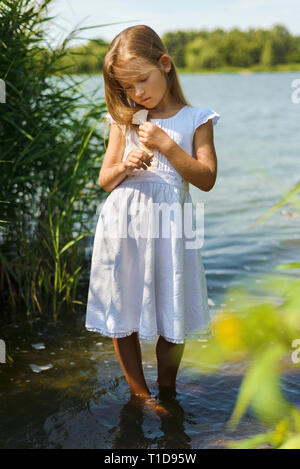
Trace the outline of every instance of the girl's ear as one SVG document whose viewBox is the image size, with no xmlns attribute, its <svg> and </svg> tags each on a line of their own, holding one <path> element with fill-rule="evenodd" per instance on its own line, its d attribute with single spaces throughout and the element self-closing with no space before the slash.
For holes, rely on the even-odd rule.
<svg viewBox="0 0 300 469">
<path fill-rule="evenodd" d="M 159 60 L 160 64 L 166 73 L 168 73 L 171 69 L 171 62 L 169 56 L 167 54 L 163 54 L 160 58 Z"/>
</svg>

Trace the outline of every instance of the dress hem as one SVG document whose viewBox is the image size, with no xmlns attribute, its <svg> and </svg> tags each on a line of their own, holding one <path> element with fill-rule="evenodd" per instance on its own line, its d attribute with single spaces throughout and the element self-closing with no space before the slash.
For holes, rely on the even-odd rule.
<svg viewBox="0 0 300 469">
<path fill-rule="evenodd" d="M 166 341 L 179 344 L 180 343 L 184 343 L 185 340 L 194 338 L 199 340 L 208 339 L 213 336 L 212 332 L 210 328 L 203 328 L 200 332 L 186 333 L 184 339 L 178 339 L 167 337 L 164 334 L 158 333 L 151 336 L 147 336 L 143 334 L 139 333 L 139 338 L 146 341 L 153 342 L 156 338 L 156 336 L 160 335 L 164 337 Z M 134 329 L 130 331 L 121 333 L 111 333 L 100 329 L 95 327 L 86 326 L 86 330 L 93 332 L 97 332 L 105 336 L 112 338 L 121 338 L 130 336 L 133 332 L 139 332 L 139 329 Z"/>
</svg>

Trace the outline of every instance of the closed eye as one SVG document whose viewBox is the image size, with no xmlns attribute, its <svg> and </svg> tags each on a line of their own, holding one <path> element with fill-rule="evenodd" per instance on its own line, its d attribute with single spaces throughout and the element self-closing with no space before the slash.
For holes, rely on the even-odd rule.
<svg viewBox="0 0 300 469">
<path fill-rule="evenodd" d="M 143 82 L 147 81 L 148 77 L 147 77 L 143 79 L 138 82 Z M 128 90 L 132 87 L 130 86 L 126 87 L 125 86 L 124 90 Z"/>
</svg>

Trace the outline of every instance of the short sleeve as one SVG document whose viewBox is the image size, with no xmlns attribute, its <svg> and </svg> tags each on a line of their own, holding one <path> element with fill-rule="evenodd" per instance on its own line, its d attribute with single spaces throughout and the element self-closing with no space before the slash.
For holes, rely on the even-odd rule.
<svg viewBox="0 0 300 469">
<path fill-rule="evenodd" d="M 214 124 L 215 126 L 221 116 L 216 112 L 214 110 L 208 109 L 195 108 L 194 111 L 194 131 L 201 125 L 205 123 L 210 119 L 212 119 L 213 126 Z"/>
<path fill-rule="evenodd" d="M 107 112 L 105 116 L 106 123 L 107 121 L 109 124 L 113 124 L 113 123 L 117 124 L 120 128 L 124 136 L 126 135 L 126 126 L 124 125 L 119 124 L 114 120 L 109 112 Z"/>
</svg>

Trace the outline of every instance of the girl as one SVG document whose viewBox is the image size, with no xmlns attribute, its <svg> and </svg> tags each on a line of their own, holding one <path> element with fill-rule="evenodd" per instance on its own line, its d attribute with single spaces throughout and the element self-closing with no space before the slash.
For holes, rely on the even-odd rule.
<svg viewBox="0 0 300 469">
<path fill-rule="evenodd" d="M 114 38 L 106 55 L 103 68 L 106 104 L 108 109 L 107 122 L 111 124 L 108 145 L 99 176 L 99 184 L 106 191 L 111 192 L 102 206 L 95 233 L 86 316 L 86 328 L 112 338 L 117 356 L 130 388 L 131 394 L 146 403 L 153 402 L 158 409 L 159 404 L 151 394 L 144 378 L 139 338 L 152 341 L 159 335 L 156 347 L 157 367 L 157 381 L 159 388 L 159 397 L 176 394 L 176 377 L 184 349 L 186 338 L 206 336 L 210 333 L 210 321 L 205 274 L 199 248 L 186 248 L 186 235 L 177 236 L 177 230 L 183 219 L 182 214 L 173 221 L 167 208 L 192 204 L 188 182 L 204 191 L 210 191 L 215 183 L 217 171 L 217 160 L 213 140 L 213 128 L 220 116 L 213 110 L 193 107 L 187 103 L 181 88 L 174 63 L 158 35 L 149 26 L 139 25 L 125 29 Z M 153 205 L 164 207 L 163 218 L 169 229 L 169 238 L 156 233 L 153 226 Z M 138 126 L 132 123 L 134 114 L 143 109 L 148 119 Z M 137 212 L 143 217 L 140 223 L 135 224 Z M 139 235 L 132 235 L 134 224 Z"/>
</svg>

